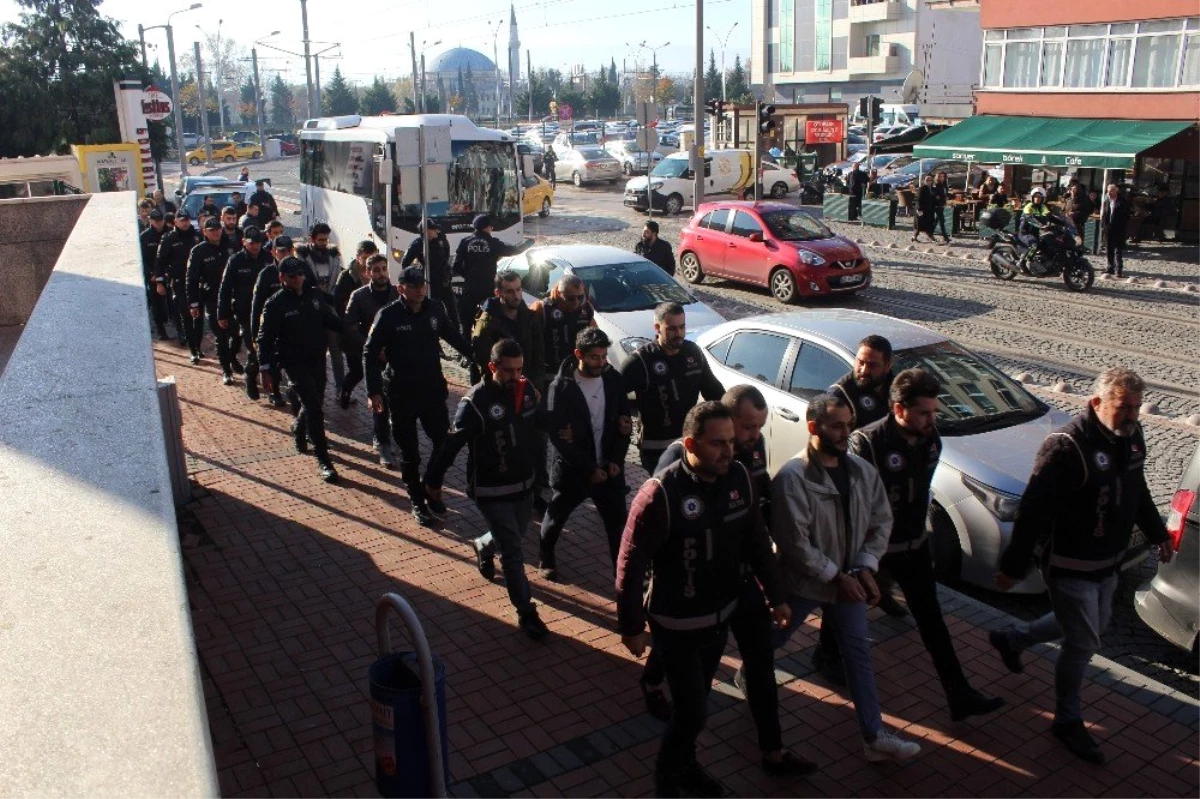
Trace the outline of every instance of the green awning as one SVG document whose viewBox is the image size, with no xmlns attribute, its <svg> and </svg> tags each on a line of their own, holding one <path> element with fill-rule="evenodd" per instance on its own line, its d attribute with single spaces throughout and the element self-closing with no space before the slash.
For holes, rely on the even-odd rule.
<svg viewBox="0 0 1200 799">
<path fill-rule="evenodd" d="M 1104 120 L 1085 120 L 987 115 L 971 117 L 915 145 L 913 151 L 914 156 L 979 162 L 987 164 L 1021 164 L 1034 166 L 1132 169 L 1138 154 L 1192 126 L 1191 122 Z"/>
</svg>

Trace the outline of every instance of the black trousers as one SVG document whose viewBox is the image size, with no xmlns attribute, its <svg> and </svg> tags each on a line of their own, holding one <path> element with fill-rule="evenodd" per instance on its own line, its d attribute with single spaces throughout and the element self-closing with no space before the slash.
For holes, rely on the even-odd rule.
<svg viewBox="0 0 1200 799">
<path fill-rule="evenodd" d="M 860 217 L 862 204 L 862 194 L 851 193 L 849 196 L 848 209 L 848 219 L 853 222 Z"/>
<path fill-rule="evenodd" d="M 193 320 L 191 313 L 191 309 L 187 300 L 185 282 L 181 280 L 173 280 L 170 289 L 177 320 L 177 326 L 181 332 L 184 341 L 193 354 L 199 354 L 200 350 L 203 330 L 203 314 Z"/>
<path fill-rule="evenodd" d="M 287 373 L 291 386 L 289 394 L 293 394 L 298 402 L 296 413 L 296 425 L 304 428 L 313 447 L 314 454 L 319 458 L 328 458 L 328 444 L 325 431 L 323 405 L 326 383 L 325 357 L 323 353 L 320 359 L 307 362 L 283 364 L 283 370 Z"/>
<path fill-rule="evenodd" d="M 157 328 L 162 328 L 169 319 L 168 298 L 167 294 L 159 294 L 157 289 L 160 284 L 156 282 L 150 282 L 147 287 L 147 302 L 151 318 Z"/>
<path fill-rule="evenodd" d="M 625 485 L 621 478 L 612 478 L 596 485 L 587 481 L 564 481 L 563 485 L 553 487 L 551 497 L 541 526 L 540 543 L 541 552 L 552 556 L 557 542 L 570 515 L 577 507 L 589 498 L 593 501 L 604 526 L 611 559 L 615 565 L 627 516 L 625 501 Z"/>
<path fill-rule="evenodd" d="M 248 314 L 235 313 L 237 336 L 247 353 L 244 375 L 245 384 L 247 388 L 257 384 L 259 369 L 257 354 L 254 341 L 250 331 L 250 319 Z"/>
<path fill-rule="evenodd" d="M 1120 274 L 1123 272 L 1123 263 L 1126 246 L 1126 236 L 1116 237 L 1110 233 L 1108 239 L 1106 252 L 1108 271 Z"/>
<path fill-rule="evenodd" d="M 946 230 L 945 217 L 943 213 L 944 207 L 936 207 L 934 210 L 934 219 L 933 230 L 937 230 L 940 229 L 941 234 L 945 239 L 949 239 L 950 237 Z"/>
<path fill-rule="evenodd" d="M 219 364 L 224 372 L 231 371 L 232 360 L 240 346 L 240 339 L 238 327 L 234 320 L 230 320 L 228 329 L 224 329 L 218 324 L 217 309 L 214 305 L 205 308 L 205 314 L 215 341 Z M 200 331 L 202 338 L 202 325 Z"/>
<path fill-rule="evenodd" d="M 756 728 L 760 750 L 765 753 L 782 749 L 782 736 L 778 712 L 778 688 L 775 678 L 772 618 L 764 596 L 756 579 L 745 579 L 743 584 L 737 608 L 730 620 L 730 631 L 734 637 L 743 661 L 743 674 L 747 700 Z"/>
<path fill-rule="evenodd" d="M 653 475 L 657 464 L 662 455 L 664 450 L 649 450 L 639 449 L 639 460 L 641 465 L 648 475 Z"/>
<path fill-rule="evenodd" d="M 660 655 L 673 703 L 672 715 L 664 731 L 655 771 L 657 795 L 669 795 L 663 790 L 675 787 L 677 778 L 695 759 L 696 739 L 706 723 L 708 698 L 716 671 L 728 637 L 728 624 L 722 624 L 698 630 L 669 630 L 651 621 L 652 650 Z"/>
<path fill-rule="evenodd" d="M 449 415 L 443 392 L 432 392 L 432 396 L 422 396 L 422 392 L 414 391 L 415 396 L 389 397 L 390 422 L 394 439 L 400 449 L 401 463 L 401 476 L 406 485 L 411 502 L 415 506 L 424 505 L 426 500 L 420 472 L 420 452 L 417 431 L 418 420 L 431 441 L 434 451 L 440 448 L 449 431 Z"/>
<path fill-rule="evenodd" d="M 364 367 L 361 348 L 350 346 L 343 346 L 342 351 L 345 357 L 346 367 L 341 390 L 344 395 L 349 395 L 364 377 Z"/>
</svg>

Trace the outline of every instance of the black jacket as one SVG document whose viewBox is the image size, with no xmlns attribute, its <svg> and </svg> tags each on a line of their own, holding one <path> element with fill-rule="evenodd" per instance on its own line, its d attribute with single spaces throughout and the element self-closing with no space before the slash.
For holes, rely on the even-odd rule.
<svg viewBox="0 0 1200 799">
<path fill-rule="evenodd" d="M 263 219 L 264 223 L 270 221 L 278 216 L 278 208 L 276 202 L 271 193 L 265 190 L 255 190 L 246 201 L 247 205 L 254 204 L 259 205 L 260 215 Z"/>
<path fill-rule="evenodd" d="M 634 499 L 618 555 L 616 580 L 618 627 L 621 635 L 636 635 L 644 630 L 646 614 L 661 627 L 671 630 L 692 630 L 715 626 L 727 620 L 735 609 L 742 584 L 742 567 L 748 564 L 760 581 L 773 606 L 781 601 L 778 569 L 750 475 L 743 465 L 735 462 L 726 474 L 710 484 L 700 480 L 682 459 L 663 469 L 644 483 Z M 653 575 L 643 606 L 643 586 L 648 569 Z"/>
<path fill-rule="evenodd" d="M 895 375 L 890 372 L 886 375 L 884 383 L 870 391 L 862 390 L 856 382 L 852 371 L 828 388 L 828 393 L 841 397 L 850 405 L 852 412 L 852 425 L 854 429 L 861 428 L 887 416 L 890 410 L 890 388 Z"/>
<path fill-rule="evenodd" d="M 850 438 L 850 451 L 874 465 L 880 476 L 888 496 L 893 522 L 887 553 L 897 553 L 919 548 L 928 538 L 926 519 L 930 501 L 930 486 L 942 452 L 941 438 L 935 433 L 931 439 L 911 444 L 904 438 L 894 416 L 890 412 L 886 417 L 857 429 Z"/>
<path fill-rule="evenodd" d="M 1119 568 L 1129 546 L 1135 522 L 1152 544 L 1167 541 L 1167 530 L 1148 488 L 1144 473 L 1146 447 L 1140 424 L 1132 436 L 1119 438 L 1101 424 L 1090 406 L 1086 411 L 1047 437 L 1036 456 L 1030 480 L 1021 501 L 1009 545 L 1000 558 L 1000 571 L 1016 580 L 1024 577 L 1037 549 L 1041 548 L 1040 561 L 1050 576 L 1103 580 Z"/>
<path fill-rule="evenodd" d="M 769 526 L 771 519 L 770 508 L 771 478 L 767 466 L 767 460 L 765 439 L 761 434 L 754 447 L 749 452 L 735 448 L 734 459 L 746 467 L 755 486 L 765 523 Z M 665 450 L 654 468 L 654 474 L 662 471 L 673 463 L 684 458 L 685 450 L 682 440 L 676 440 Z"/>
<path fill-rule="evenodd" d="M 218 319 L 235 319 L 247 323 L 251 318 L 254 289 L 260 273 L 267 265 L 273 265 L 273 259 L 265 250 L 261 250 L 256 258 L 243 248 L 232 255 L 227 262 L 222 276 L 218 293 Z"/>
<path fill-rule="evenodd" d="M 846 181 L 849 193 L 861 199 L 869 183 L 869 174 L 861 170 L 855 170 L 851 169 Z"/>
<path fill-rule="evenodd" d="M 147 226 L 139 235 L 139 239 L 142 257 L 144 282 L 148 285 L 157 281 L 156 268 L 159 246 L 168 229 L 164 226 L 161 230 L 155 230 L 153 226 Z"/>
<path fill-rule="evenodd" d="M 382 394 L 385 375 L 390 381 L 391 398 L 396 402 L 417 399 L 420 403 L 435 399 L 443 402 L 448 395 L 446 380 L 442 372 L 439 340 L 444 340 L 466 357 L 470 357 L 470 347 L 450 321 L 444 306 L 437 300 L 426 298 L 418 312 L 414 313 L 402 299 L 393 301 L 378 312 L 366 338 L 363 351 L 364 371 L 368 395 Z M 387 367 L 381 365 L 379 355 L 386 349 Z"/>
<path fill-rule="evenodd" d="M 310 245 L 299 245 L 295 247 L 295 256 L 305 262 L 308 266 L 317 286 L 326 294 L 326 299 L 332 304 L 335 284 L 343 269 L 342 255 L 336 246 L 329 246 L 323 252 L 318 250 Z"/>
<path fill-rule="evenodd" d="M 712 371 L 700 348 L 692 341 L 686 339 L 676 355 L 667 355 L 656 340 L 637 349 L 621 368 L 624 390 L 635 393 L 641 424 L 639 450 L 662 451 L 681 435 L 684 417 L 702 395 L 707 400 L 719 400 L 725 390 Z"/>
<path fill-rule="evenodd" d="M 631 439 L 630 433 L 631 427 L 631 409 L 618 372 L 607 364 L 601 375 L 604 397 L 604 426 L 601 432 L 601 457 L 597 459 L 594 433 L 588 403 L 575 377 L 578 362 L 573 356 L 564 361 L 543 397 L 544 423 L 555 451 L 550 470 L 550 485 L 555 488 L 582 483 L 587 484 L 596 468 L 616 463 L 622 470 L 615 479 L 623 482 L 624 463 Z M 571 431 L 567 440 L 561 434 L 566 430 Z"/>
<path fill-rule="evenodd" d="M 194 225 L 182 231 L 174 227 L 162 237 L 156 258 L 156 274 L 160 280 L 172 283 L 176 282 L 183 283 L 186 279 L 186 270 L 189 256 L 193 247 L 199 243 L 201 237 Z"/>
<path fill-rule="evenodd" d="M 398 298 L 396 287 L 389 282 L 385 289 L 377 290 L 368 283 L 353 292 L 350 296 L 343 318 L 345 339 L 342 346 L 348 351 L 361 351 L 366 342 L 367 335 L 379 311 Z"/>
<path fill-rule="evenodd" d="M 544 334 L 542 328 L 542 315 L 523 303 L 519 306 L 515 319 L 509 319 L 503 312 L 501 299 L 493 295 L 483 305 L 477 316 L 471 332 L 470 344 L 474 361 L 481 370 L 486 370 L 492 348 L 497 342 L 512 337 L 521 346 L 524 362 L 524 372 L 539 388 L 543 385 L 546 372 L 544 349 Z"/>
<path fill-rule="evenodd" d="M 333 289 L 333 306 L 344 318 L 351 295 L 358 289 L 367 284 L 360 278 L 356 262 L 351 262 L 338 276 Z"/>
<path fill-rule="evenodd" d="M 645 241 L 640 239 L 635 246 L 634 253 L 650 260 L 669 274 L 674 276 L 676 267 L 674 253 L 669 243 L 661 238 L 657 238 L 652 245 L 648 245 Z"/>
<path fill-rule="evenodd" d="M 328 341 L 327 330 L 341 331 L 341 320 L 320 292 L 306 284 L 300 294 L 287 290 L 278 291 L 265 304 L 257 337 L 258 356 L 261 370 L 266 373 L 278 366 L 286 368 L 319 368 L 323 373 Z"/>
<path fill-rule="evenodd" d="M 509 245 L 486 233 L 476 233 L 460 241 L 452 266 L 452 275 L 464 278 L 464 296 L 470 299 L 482 300 L 493 293 L 498 259 L 520 252 L 522 248 Z"/>
<path fill-rule="evenodd" d="M 572 311 L 565 311 L 554 305 L 553 294 L 548 300 L 536 300 L 530 305 L 530 309 L 541 316 L 544 343 L 543 347 L 544 371 L 547 381 L 553 379 L 561 363 L 566 359 L 574 357 L 575 343 L 579 331 L 595 325 L 595 312 L 591 303 L 585 300 Z"/>
<path fill-rule="evenodd" d="M 939 183 L 935 181 L 932 188 L 934 207 L 935 211 L 939 211 L 946 206 L 949 198 L 949 193 L 948 185 Z"/>
<path fill-rule="evenodd" d="M 1122 195 L 1114 202 L 1106 196 L 1102 202 L 1100 220 L 1102 228 L 1106 231 L 1109 240 L 1118 240 L 1122 242 L 1127 238 L 1131 212 L 1130 201 Z"/>
<path fill-rule="evenodd" d="M 524 378 L 516 389 L 507 389 L 489 378 L 472 387 L 459 403 L 449 436 L 431 458 L 425 476 L 425 483 L 433 488 L 441 488 L 445 474 L 464 445 L 469 447 L 467 494 L 477 501 L 518 501 L 529 493 L 534 482 L 535 432 L 538 422 L 538 404 L 533 385 Z"/>
<path fill-rule="evenodd" d="M 436 289 L 444 293 L 451 286 L 450 247 L 448 239 L 440 233 L 437 238 L 429 242 L 430 264 L 426 271 L 426 277 L 432 289 Z M 408 266 L 414 263 L 424 265 L 424 254 L 423 235 L 419 235 L 410 244 L 402 260 L 402 266 Z"/>
<path fill-rule="evenodd" d="M 218 299 L 218 292 L 222 276 L 229 258 L 229 254 L 222 239 L 219 244 L 212 244 L 205 240 L 196 245 L 190 253 L 186 269 L 186 295 L 189 305 L 194 308 L 202 307 L 216 310 Z"/>
<path fill-rule="evenodd" d="M 236 222 L 232 231 L 223 228 L 223 237 L 227 248 L 232 254 L 242 248 L 243 236 L 242 228 L 237 227 Z"/>
<path fill-rule="evenodd" d="M 282 288 L 278 266 L 273 259 L 259 271 L 252 294 L 250 323 L 252 337 L 257 339 L 263 310 L 267 301 Z M 311 287 L 316 286 L 316 280 L 305 263 L 306 275 L 305 285 Z"/>
</svg>

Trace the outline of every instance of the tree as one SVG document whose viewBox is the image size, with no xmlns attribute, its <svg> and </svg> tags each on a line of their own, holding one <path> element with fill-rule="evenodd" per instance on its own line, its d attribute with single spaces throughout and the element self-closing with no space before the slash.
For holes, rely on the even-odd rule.
<svg viewBox="0 0 1200 799">
<path fill-rule="evenodd" d="M 721 73 L 718 71 L 716 63 L 715 54 L 710 48 L 710 54 L 708 66 L 704 76 L 704 95 L 706 100 L 713 99 L 722 98 L 721 85 Z"/>
<path fill-rule="evenodd" d="M 619 82 L 615 62 L 615 58 L 612 58 L 610 64 L 608 78 L 609 82 L 616 86 L 619 86 Z"/>
<path fill-rule="evenodd" d="M 739 55 L 735 55 L 734 67 L 729 72 L 727 76 L 727 95 L 730 102 L 742 104 L 755 101 L 749 88 L 744 70 Z"/>
<path fill-rule="evenodd" d="M 121 36 L 114 21 L 98 13 L 99 0 L 18 0 L 18 5 L 25 9 L 16 23 L 6 23 L 0 31 L 0 137 L 0 156 L 25 156 L 66 152 L 70 144 L 119 142 L 121 138 L 112 81 L 132 74 L 147 80 L 149 74 L 141 67 L 136 46 Z"/>
<path fill-rule="evenodd" d="M 553 92 L 547 80 L 547 72 L 536 70 L 529 76 L 528 87 L 517 96 L 515 103 L 518 111 L 529 108 L 530 94 L 532 94 L 534 114 L 535 118 L 549 114 L 549 104 L 553 97 Z"/>
<path fill-rule="evenodd" d="M 388 112 L 395 112 L 397 108 L 396 98 L 380 76 L 375 76 L 371 85 L 364 93 L 359 104 L 361 114 L 373 116 Z"/>
<path fill-rule="evenodd" d="M 595 109 L 596 115 L 600 117 L 614 116 L 620 104 L 620 93 L 618 87 L 607 79 L 607 70 L 601 66 L 597 79 L 594 83 L 588 95 L 588 107 Z"/>
<path fill-rule="evenodd" d="M 359 99 L 342 74 L 339 67 L 335 68 L 334 72 L 330 80 L 322 90 L 322 99 L 323 113 L 334 116 L 350 115 L 358 113 L 359 105 Z"/>
<path fill-rule="evenodd" d="M 464 73 L 460 71 L 460 91 L 464 98 L 464 114 L 470 114 L 479 110 L 479 98 L 474 76 L 470 64 L 468 64 Z"/>
<path fill-rule="evenodd" d="M 276 73 L 270 89 L 272 109 L 271 114 L 271 121 L 273 125 L 289 127 L 295 125 L 296 117 L 293 107 L 294 97 L 293 91 L 283 80 L 280 74 Z"/>
<path fill-rule="evenodd" d="M 257 122 L 257 112 L 255 102 L 255 86 L 252 78 L 246 80 L 241 86 L 239 90 L 239 101 L 237 109 L 243 124 L 252 127 L 256 126 Z"/>
</svg>

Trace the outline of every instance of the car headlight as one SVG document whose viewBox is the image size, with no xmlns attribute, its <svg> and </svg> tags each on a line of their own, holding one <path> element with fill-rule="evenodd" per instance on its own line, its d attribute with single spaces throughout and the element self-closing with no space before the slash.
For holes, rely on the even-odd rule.
<svg viewBox="0 0 1200 799">
<path fill-rule="evenodd" d="M 1021 498 L 1022 497 L 1001 491 L 963 474 L 961 478 L 964 485 L 999 521 L 1010 522 L 1016 520 Z"/>
<path fill-rule="evenodd" d="M 826 263 L 825 259 L 816 253 L 807 250 L 799 249 L 798 255 L 800 262 L 808 266 L 821 266 Z"/>
<path fill-rule="evenodd" d="M 637 336 L 631 336 L 620 340 L 619 344 L 622 349 L 627 355 L 631 355 L 639 348 L 651 342 L 653 339 Z"/>
</svg>

